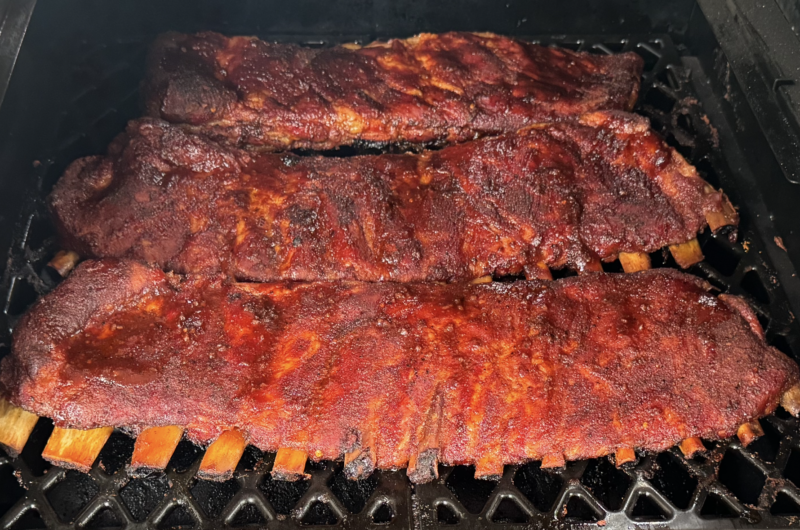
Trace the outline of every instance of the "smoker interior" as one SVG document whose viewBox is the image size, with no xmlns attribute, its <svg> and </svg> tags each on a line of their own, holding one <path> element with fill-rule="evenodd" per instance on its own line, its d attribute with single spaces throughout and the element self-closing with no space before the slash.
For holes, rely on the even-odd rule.
<svg viewBox="0 0 800 530">
<path fill-rule="evenodd" d="M 58 248 L 43 200 L 69 162 L 80 156 L 101 153 L 129 119 L 140 115 L 138 93 L 147 45 L 157 33 L 170 29 L 189 31 L 208 29 L 317 46 L 453 29 L 489 30 L 594 53 L 638 52 L 646 59 L 646 71 L 637 112 L 649 117 L 654 127 L 715 186 L 723 188 L 741 213 L 738 241 L 732 244 L 727 234 L 702 234 L 700 240 L 706 260 L 690 269 L 720 291 L 746 296 L 757 312 L 770 343 L 795 359 L 800 352 L 800 331 L 789 301 L 799 302 L 790 259 L 776 247 L 770 213 L 795 221 L 797 212 L 769 210 L 762 188 L 781 175 L 703 14 L 690 2 L 676 2 L 642 15 L 632 2 L 577 2 L 578 14 L 562 4 L 560 13 L 540 13 L 514 2 L 493 11 L 484 1 L 462 7 L 348 1 L 331 6 L 306 0 L 298 5 L 245 2 L 228 11 L 213 2 L 196 4 L 194 9 L 178 9 L 179 2 L 163 6 L 87 2 L 42 3 L 36 7 L 0 115 L 4 139 L 0 146 L 0 245 L 8 257 L 0 286 L 0 356 L 8 353 L 10 331 L 27 306 L 58 284 L 58 275 L 45 265 Z M 500 482 L 474 480 L 472 467 L 441 467 L 439 481 L 412 487 L 402 471 L 376 473 L 366 481 L 346 481 L 339 462 L 308 463 L 311 480 L 292 483 L 271 481 L 269 473 L 273 456 L 249 446 L 234 478 L 220 484 L 194 479 L 203 450 L 183 441 L 163 475 L 131 479 L 125 468 L 133 449 L 133 439 L 115 431 L 89 475 L 52 467 L 40 457 L 53 423 L 42 418 L 21 456 L 13 460 L 0 451 L 0 528 L 76 527 L 87 528 L 211 528 L 249 525 L 290 528 L 312 525 L 401 528 L 527 526 L 558 528 L 585 523 L 619 528 L 655 523 L 677 528 L 799 527 L 800 519 L 800 441 L 797 421 L 781 409 L 761 422 L 766 435 L 745 449 L 735 440 L 707 443 L 708 454 L 687 461 L 676 448 L 660 454 L 639 454 L 638 463 L 617 469 L 609 458 L 569 463 L 565 470 L 545 471 L 537 463 L 507 467 Z M 676 267 L 668 253 L 653 253 L 654 267 Z M 620 271 L 618 264 L 605 264 L 606 271 Z"/>
</svg>

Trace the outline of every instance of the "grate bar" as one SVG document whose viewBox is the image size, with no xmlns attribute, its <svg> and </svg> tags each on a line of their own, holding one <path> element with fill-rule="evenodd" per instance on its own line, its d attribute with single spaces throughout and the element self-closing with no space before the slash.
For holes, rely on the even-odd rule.
<svg viewBox="0 0 800 530">
<path fill-rule="evenodd" d="M 505 467 L 499 482 L 476 480 L 472 469 L 440 466 L 437 481 L 411 487 L 404 471 L 378 472 L 366 480 L 347 481 L 342 463 L 306 463 L 302 471 L 311 477 L 294 483 L 278 483 L 270 477 L 275 457 L 248 446 L 232 478 L 220 483 L 196 478 L 206 451 L 181 441 L 163 473 L 141 478 L 127 468 L 135 443 L 122 432 L 113 433 L 88 476 L 47 465 L 40 456 L 49 435 L 49 419 L 38 422 L 22 455 L 13 459 L 0 453 L 0 506 L 7 506 L 0 518 L 0 530 L 38 522 L 54 528 L 92 527 L 111 520 L 103 518 L 109 513 L 125 528 L 155 529 L 190 525 L 195 528 L 231 527 L 247 523 L 285 530 L 318 525 L 352 528 L 380 525 L 388 530 L 441 528 L 456 520 L 457 527 L 556 528 L 604 521 L 606 527 L 627 528 L 637 525 L 666 525 L 679 528 L 800 527 L 800 437 L 797 421 L 782 410 L 760 422 L 766 434 L 745 447 L 736 439 L 706 444 L 703 452 L 687 457 L 676 447 L 658 455 L 636 453 L 636 460 L 617 469 L 611 458 L 569 463 L 563 470 L 542 470 L 539 463 Z M 650 118 L 654 127 L 716 187 L 723 188 L 742 209 L 740 244 L 725 235 L 700 234 L 696 248 L 706 259 L 689 267 L 690 272 L 704 278 L 721 291 L 744 296 L 753 304 L 769 341 L 794 357 L 800 337 L 786 296 L 767 260 L 767 247 L 759 237 L 746 199 L 736 196 L 736 174 L 725 162 L 694 88 L 704 75 L 688 57 L 682 58 L 668 36 L 530 38 L 548 44 L 559 44 L 594 53 L 637 51 L 648 64 L 637 112 Z M 134 83 L 138 81 L 145 42 L 125 41 L 97 49 L 86 49 L 79 55 L 98 67 L 88 75 L 92 82 L 64 83 L 68 106 L 42 129 L 54 131 L 51 151 L 43 152 L 31 174 L 44 194 L 69 161 L 80 155 L 102 151 L 127 118 L 136 115 Z M 60 274 L 47 265 L 57 250 L 42 197 L 35 193 L 25 205 L 0 287 L 4 308 L 2 329 L 10 329 L 27 306 L 58 283 Z M 679 257 L 664 251 L 637 257 L 631 266 L 676 267 Z M 295 37 L 291 39 L 329 45 L 347 37 Z M 27 488 L 14 494 L 3 491 L 2 485 L 15 486 L 17 479 Z M 358 35 L 362 41 L 372 40 L 370 35 Z M 35 510 L 40 520 L 27 518 Z M 7 332 L 0 339 L 8 345 Z"/>
</svg>

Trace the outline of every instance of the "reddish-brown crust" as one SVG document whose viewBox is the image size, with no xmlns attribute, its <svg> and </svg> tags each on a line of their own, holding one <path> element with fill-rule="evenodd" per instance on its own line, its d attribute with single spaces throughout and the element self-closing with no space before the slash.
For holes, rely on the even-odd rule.
<svg viewBox="0 0 800 530">
<path fill-rule="evenodd" d="M 10 401 L 66 427 L 87 428 L 110 425 L 135 429 L 160 425 L 187 426 L 189 438 L 205 444 L 227 429 L 237 428 L 261 449 L 295 448 L 315 458 L 335 459 L 367 442 L 376 468 L 402 468 L 415 458 L 414 480 L 430 479 L 434 463 L 481 464 L 486 468 L 548 457 L 548 461 L 597 457 L 630 447 L 661 451 L 688 437 L 719 438 L 734 435 L 738 426 L 773 411 L 782 393 L 798 382 L 798 366 L 759 337 L 737 310 L 707 293 L 707 285 L 694 277 L 664 268 L 632 274 L 592 274 L 560 280 L 486 284 L 306 283 L 238 284 L 200 276 L 179 277 L 135 264 L 112 261 L 84 263 L 53 293 L 39 302 L 22 320 L 15 333 L 12 354 L 2 362 L 2 384 Z"/>
<path fill-rule="evenodd" d="M 516 130 L 527 125 L 597 110 L 631 110 L 636 100 L 644 61 L 634 53 L 602 56 L 544 47 L 497 35 L 456 32 L 392 40 L 358 49 L 342 47 L 315 49 L 265 42 L 252 37 L 227 37 L 214 33 L 191 35 L 171 33 L 160 36 L 151 49 L 147 79 L 142 87 L 148 115 L 187 125 L 227 143 L 256 145 L 273 150 L 300 148 L 327 149 L 356 142 L 421 144 L 465 141 L 479 136 Z"/>
<path fill-rule="evenodd" d="M 649 252 L 694 238 L 706 226 L 705 215 L 724 211 L 724 195 L 708 186 L 685 160 L 650 130 L 646 119 L 621 112 L 598 112 L 565 121 L 423 153 L 342 158 L 300 157 L 289 154 L 254 153 L 226 147 L 156 119 L 133 122 L 105 156 L 79 160 L 68 169 L 51 196 L 52 211 L 67 248 L 85 256 L 140 259 L 180 273 L 224 273 L 241 280 L 335 280 L 390 281 L 453 280 L 522 273 L 537 277 L 541 266 L 581 270 L 598 259 L 611 261 L 621 252 Z M 738 222 L 735 213 L 727 218 L 730 225 Z"/>
</svg>

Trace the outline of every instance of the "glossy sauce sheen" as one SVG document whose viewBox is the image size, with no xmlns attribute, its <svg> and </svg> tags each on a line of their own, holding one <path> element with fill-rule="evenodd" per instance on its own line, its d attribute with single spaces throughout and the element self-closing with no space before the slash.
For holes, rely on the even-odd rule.
<svg viewBox="0 0 800 530">
<path fill-rule="evenodd" d="M 540 265 L 581 270 L 596 260 L 614 260 L 620 252 L 652 252 L 665 246 L 690 240 L 706 226 L 706 214 L 733 210 L 722 193 L 711 188 L 683 158 L 650 130 L 646 119 L 622 112 L 597 112 L 572 121 L 550 124 L 423 153 L 337 158 L 249 152 L 225 147 L 162 121 L 147 119 L 131 123 L 127 132 L 112 145 L 108 156 L 83 158 L 70 167 L 51 195 L 51 207 L 65 247 L 91 257 L 137 258 L 181 273 L 225 273 L 239 280 L 268 281 L 282 280 L 445 281 L 524 273 L 535 278 Z M 739 218 L 731 212 L 724 222 L 735 225 Z"/>
<path fill-rule="evenodd" d="M 356 142 L 421 144 L 466 141 L 482 135 L 513 131 L 530 124 L 605 109 L 631 110 L 638 95 L 643 60 L 634 53 L 602 56 L 544 47 L 496 35 L 467 33 L 423 34 L 409 39 L 375 43 L 359 49 L 344 47 L 317 49 L 261 41 L 253 37 L 227 37 L 214 33 L 191 35 L 169 33 L 157 39 L 150 53 L 148 76 L 143 86 L 148 115 L 187 125 L 228 143 L 257 145 L 272 150 L 300 148 L 327 149 Z"/>
<path fill-rule="evenodd" d="M 551 282 L 529 281 L 484 284 L 302 283 L 238 284 L 197 276 L 168 275 L 134 262 L 85 262 L 59 288 L 36 304 L 16 328 L 12 354 L 2 361 L 2 381 L 7 398 L 34 413 L 53 418 L 58 426 L 88 428 L 110 425 L 134 429 L 162 425 L 186 426 L 191 439 L 206 444 L 226 429 L 239 428 L 260 449 L 296 448 L 316 458 L 335 459 L 369 441 L 377 468 L 404 468 L 412 457 L 437 456 L 442 463 L 495 466 L 562 454 L 568 460 L 603 456 L 624 446 L 661 451 L 688 437 L 721 438 L 731 436 L 740 424 L 772 412 L 782 393 L 799 380 L 796 363 L 765 343 L 752 311 L 737 299 L 712 297 L 700 279 L 663 268 L 634 274 L 591 274 Z M 430 479 L 418 466 L 411 480 Z"/>
</svg>

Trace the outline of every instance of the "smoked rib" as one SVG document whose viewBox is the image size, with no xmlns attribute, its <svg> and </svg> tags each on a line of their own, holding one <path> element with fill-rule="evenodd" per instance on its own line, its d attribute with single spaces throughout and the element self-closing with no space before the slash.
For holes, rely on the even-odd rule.
<svg viewBox="0 0 800 530">
<path fill-rule="evenodd" d="M 66 281 L 32 308 L 15 330 L 12 354 L 2 361 L 1 381 L 4 398 L 38 415 L 52 417 L 57 426 L 83 429 L 112 426 L 138 430 L 159 425 L 185 426 L 189 439 L 205 444 L 233 429 L 262 450 L 295 449 L 316 459 L 336 459 L 359 450 L 358 469 L 404 468 L 412 461 L 411 480 L 430 480 L 437 461 L 448 464 L 480 464 L 482 470 L 539 458 L 551 462 L 597 457 L 629 449 L 663 450 L 692 436 L 713 439 L 732 436 L 739 426 L 774 410 L 783 394 L 798 381 L 798 365 L 765 343 L 753 312 L 739 298 L 710 295 L 704 281 L 673 270 L 659 269 L 630 274 L 593 274 L 552 281 L 476 284 L 419 284 L 332 282 L 235 283 L 203 276 L 176 276 L 131 261 L 85 261 Z"/>
<path fill-rule="evenodd" d="M 643 60 L 634 53 L 603 56 L 545 47 L 497 35 L 453 32 L 377 42 L 362 48 L 353 45 L 319 49 L 265 42 L 252 37 L 227 37 L 212 32 L 193 35 L 170 33 L 158 37 L 151 50 L 147 78 L 143 86 L 148 115 L 183 124 L 227 143 L 256 145 L 270 150 L 327 149 L 359 142 L 370 144 L 439 144 L 470 140 L 483 135 L 510 132 L 531 124 L 597 110 L 631 110 L 638 95 Z"/>
<path fill-rule="evenodd" d="M 706 217 L 716 219 L 716 225 L 736 225 L 739 219 L 725 196 L 702 180 L 693 167 L 649 129 L 647 119 L 620 112 L 597 112 L 572 121 L 549 124 L 419 154 L 392 154 L 338 158 L 250 152 L 224 146 L 161 121 L 149 119 L 133 122 L 104 157 L 88 157 L 71 164 L 51 196 L 51 207 L 64 247 L 86 257 L 137 258 L 181 273 L 224 273 L 239 280 L 266 281 L 286 280 L 447 281 L 523 273 L 537 278 L 549 267 L 582 270 L 616 259 L 620 252 L 643 253 L 692 240 L 706 225 Z"/>
</svg>

